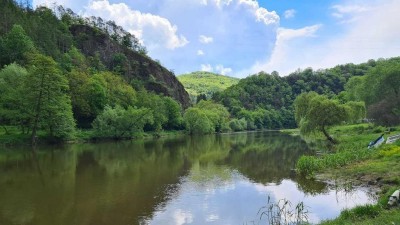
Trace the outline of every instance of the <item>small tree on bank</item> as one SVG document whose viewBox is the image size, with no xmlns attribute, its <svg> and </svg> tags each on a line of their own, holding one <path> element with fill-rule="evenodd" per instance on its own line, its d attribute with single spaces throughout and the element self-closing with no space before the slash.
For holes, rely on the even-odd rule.
<svg viewBox="0 0 400 225">
<path fill-rule="evenodd" d="M 304 134 L 309 134 L 315 132 L 320 132 L 332 143 L 337 143 L 337 141 L 332 138 L 327 131 L 330 126 L 337 125 L 345 121 L 355 121 L 357 116 L 362 116 L 362 113 L 357 112 L 353 113 L 350 107 L 343 104 L 341 104 L 337 101 L 329 99 L 325 96 L 316 94 L 314 91 L 309 93 L 304 93 L 297 97 L 294 103 L 295 110 L 296 120 L 300 128 L 300 131 Z"/>
</svg>

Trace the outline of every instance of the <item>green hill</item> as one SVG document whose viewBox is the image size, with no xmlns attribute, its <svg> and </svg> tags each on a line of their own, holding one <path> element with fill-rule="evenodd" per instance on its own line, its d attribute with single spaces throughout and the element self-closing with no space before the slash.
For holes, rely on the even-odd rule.
<svg viewBox="0 0 400 225">
<path fill-rule="evenodd" d="M 213 73 L 201 71 L 193 72 L 188 74 L 184 74 L 177 77 L 179 81 L 183 84 L 186 90 L 192 98 L 190 99 L 194 99 L 200 94 L 205 94 L 209 99 L 213 93 L 224 90 L 229 87 L 238 83 L 240 79 L 236 78 L 230 77 Z"/>
</svg>

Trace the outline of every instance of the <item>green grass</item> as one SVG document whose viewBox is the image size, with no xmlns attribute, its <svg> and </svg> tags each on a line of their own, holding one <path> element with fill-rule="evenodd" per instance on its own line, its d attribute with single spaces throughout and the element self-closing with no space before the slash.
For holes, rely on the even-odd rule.
<svg viewBox="0 0 400 225">
<path fill-rule="evenodd" d="M 192 96 L 197 96 L 200 94 L 206 94 L 208 98 L 215 92 L 224 90 L 229 87 L 238 83 L 240 79 L 207 72 L 198 72 L 194 72 L 189 74 L 184 74 L 177 77 L 179 81 L 183 84 L 187 92 Z"/>
</svg>

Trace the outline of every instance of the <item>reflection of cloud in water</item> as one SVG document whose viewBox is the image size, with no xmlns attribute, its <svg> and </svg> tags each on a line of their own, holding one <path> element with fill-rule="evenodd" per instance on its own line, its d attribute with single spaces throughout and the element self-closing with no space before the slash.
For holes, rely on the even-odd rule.
<svg viewBox="0 0 400 225">
<path fill-rule="evenodd" d="M 193 216 L 190 212 L 186 212 L 180 209 L 177 209 L 174 213 L 174 224 L 177 225 L 191 224 L 193 221 Z"/>
<path fill-rule="evenodd" d="M 330 190 L 326 193 L 319 194 L 313 196 L 304 194 L 303 192 L 298 189 L 296 184 L 292 181 L 288 180 L 284 180 L 280 185 L 271 186 L 267 186 L 261 191 L 263 192 L 267 191 L 274 199 L 286 199 L 290 201 L 294 206 L 298 203 L 303 202 L 305 206 L 308 206 L 310 212 L 309 217 L 310 221 L 308 222 L 316 223 L 322 220 L 331 218 L 335 217 L 339 214 L 342 209 L 348 208 L 352 208 L 358 205 L 363 205 L 369 203 L 373 201 L 366 191 L 358 189 L 348 192 L 341 190 Z"/>
<path fill-rule="evenodd" d="M 296 183 L 290 180 L 284 180 L 279 184 L 271 184 L 265 185 L 258 183 L 253 183 L 249 179 L 234 171 L 231 171 L 229 180 L 224 173 L 224 180 L 216 176 L 206 179 L 191 179 L 192 173 L 183 179 L 180 187 L 175 194 L 176 197 L 166 202 L 164 206 L 156 211 L 149 224 L 181 225 L 186 224 L 235 224 L 250 223 L 254 220 L 257 221 L 259 217 L 257 214 L 261 207 L 266 205 L 268 196 L 274 201 L 281 199 L 285 199 L 291 202 L 294 208 L 297 203 L 304 202 L 310 212 L 309 216 L 309 222 L 315 223 L 321 220 L 338 216 L 340 212 L 343 208 L 350 208 L 362 204 L 370 203 L 371 201 L 366 192 L 356 190 L 350 193 L 346 193 L 342 191 L 331 190 L 325 193 L 312 196 L 304 193 L 296 186 Z"/>
</svg>

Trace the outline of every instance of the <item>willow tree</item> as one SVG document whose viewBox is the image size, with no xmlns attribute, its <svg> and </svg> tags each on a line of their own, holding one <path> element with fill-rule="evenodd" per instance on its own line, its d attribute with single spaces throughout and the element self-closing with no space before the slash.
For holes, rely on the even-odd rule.
<svg viewBox="0 0 400 225">
<path fill-rule="evenodd" d="M 75 124 L 73 117 L 71 102 L 68 92 L 69 88 L 68 81 L 58 68 L 57 63 L 50 57 L 39 54 L 33 54 L 29 56 L 30 69 L 25 84 L 25 107 L 30 110 L 31 114 L 30 114 L 32 123 L 31 128 L 32 131 L 31 136 L 32 145 L 36 143 L 36 137 L 39 129 L 44 129 L 50 137 L 63 138 L 67 138 L 74 132 Z"/>
<path fill-rule="evenodd" d="M 345 121 L 350 119 L 349 111 L 347 106 L 341 104 L 337 101 L 329 99 L 325 96 L 321 95 L 312 92 L 310 93 L 304 93 L 297 97 L 294 103 L 295 109 L 296 119 L 300 127 L 300 131 L 304 134 L 309 134 L 315 132 L 321 132 L 332 144 L 337 142 L 329 135 L 328 130 L 329 126 L 337 125 Z"/>
</svg>

